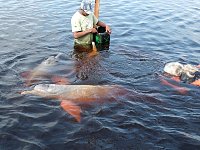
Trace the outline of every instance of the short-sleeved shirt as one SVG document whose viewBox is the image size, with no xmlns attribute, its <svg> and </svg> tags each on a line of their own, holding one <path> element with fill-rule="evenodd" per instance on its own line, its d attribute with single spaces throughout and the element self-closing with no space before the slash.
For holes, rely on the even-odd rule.
<svg viewBox="0 0 200 150">
<path fill-rule="evenodd" d="M 71 21 L 72 31 L 73 32 L 81 32 L 92 28 L 97 24 L 98 20 L 94 15 L 93 13 L 92 13 L 87 16 L 83 16 L 78 10 L 72 17 Z M 74 39 L 75 43 L 75 44 L 79 44 L 83 45 L 87 44 L 91 44 L 93 40 L 93 35 L 94 34 L 90 33 L 86 35 L 76 39 Z"/>
</svg>

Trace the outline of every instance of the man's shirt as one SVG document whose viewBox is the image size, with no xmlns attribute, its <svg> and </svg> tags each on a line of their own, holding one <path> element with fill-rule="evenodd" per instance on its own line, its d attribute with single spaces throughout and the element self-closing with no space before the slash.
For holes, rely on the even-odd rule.
<svg viewBox="0 0 200 150">
<path fill-rule="evenodd" d="M 71 21 L 72 31 L 73 32 L 78 32 L 85 31 L 85 30 L 93 28 L 97 24 L 98 20 L 94 15 L 93 13 L 89 14 L 88 16 L 84 16 L 77 11 L 72 17 Z M 91 44 L 93 40 L 93 34 L 92 33 L 88 34 L 79 38 L 75 39 L 74 38 L 75 44 L 79 44 L 83 45 L 87 44 Z"/>
</svg>

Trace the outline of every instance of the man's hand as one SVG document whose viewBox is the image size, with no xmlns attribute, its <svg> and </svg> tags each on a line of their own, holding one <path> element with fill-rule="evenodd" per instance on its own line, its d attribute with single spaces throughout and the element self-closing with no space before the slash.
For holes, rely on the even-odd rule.
<svg viewBox="0 0 200 150">
<path fill-rule="evenodd" d="M 89 29 L 89 32 L 92 33 L 97 33 L 99 32 L 95 29 L 97 28 L 93 28 Z"/>
<path fill-rule="evenodd" d="M 109 34 L 111 34 L 111 30 L 109 26 L 107 24 L 106 27 L 106 32 Z"/>
</svg>

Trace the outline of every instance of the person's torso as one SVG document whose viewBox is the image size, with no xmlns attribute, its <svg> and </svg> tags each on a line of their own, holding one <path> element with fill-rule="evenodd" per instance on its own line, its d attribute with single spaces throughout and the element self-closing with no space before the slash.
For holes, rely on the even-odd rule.
<svg viewBox="0 0 200 150">
<path fill-rule="evenodd" d="M 79 28 L 82 30 L 80 31 L 85 31 L 89 29 L 93 28 L 95 23 L 93 18 L 93 14 L 87 15 L 89 16 L 84 16 L 82 15 L 78 12 L 77 11 L 73 17 L 74 20 L 75 18 L 78 22 Z M 87 44 L 91 44 L 93 40 L 93 34 L 91 33 L 89 34 L 88 34 L 79 38 L 78 38 L 74 40 L 75 42 L 75 44 L 80 44 L 82 45 Z"/>
</svg>

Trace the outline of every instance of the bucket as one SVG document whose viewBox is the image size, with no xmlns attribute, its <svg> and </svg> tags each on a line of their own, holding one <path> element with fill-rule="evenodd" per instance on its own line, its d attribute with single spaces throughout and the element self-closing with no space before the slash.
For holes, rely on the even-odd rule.
<svg viewBox="0 0 200 150">
<path fill-rule="evenodd" d="M 98 50 L 105 50 L 103 49 L 108 50 L 109 48 L 110 40 L 110 36 L 106 31 L 104 27 L 98 27 L 97 31 L 99 32 L 95 34 L 94 35 L 94 40 Z"/>
</svg>

